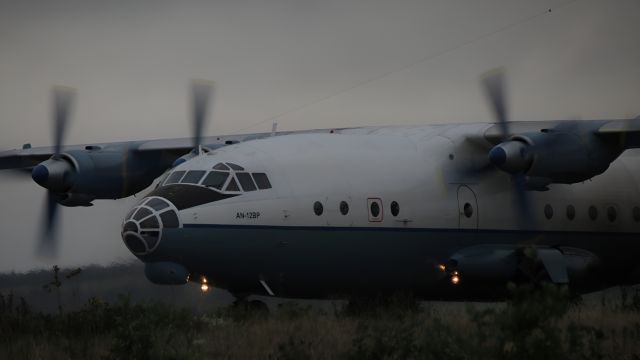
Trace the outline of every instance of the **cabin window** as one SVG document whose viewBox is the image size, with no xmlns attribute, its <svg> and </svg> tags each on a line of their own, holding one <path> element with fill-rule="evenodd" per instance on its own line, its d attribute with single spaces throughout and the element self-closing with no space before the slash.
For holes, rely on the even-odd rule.
<svg viewBox="0 0 640 360">
<path fill-rule="evenodd" d="M 196 184 L 200 182 L 205 173 L 205 171 L 201 170 L 195 170 L 191 171 L 188 171 L 185 176 L 184 176 L 180 182 L 183 183 L 187 183 Z"/>
<path fill-rule="evenodd" d="M 263 189 L 269 189 L 272 187 L 268 178 L 266 174 L 264 173 L 253 173 L 252 175 L 258 188 L 262 190 Z"/>
<path fill-rule="evenodd" d="M 165 182 L 164 185 L 166 185 L 178 183 L 185 173 L 185 171 L 176 171 L 169 175 L 169 176 Z"/>
<path fill-rule="evenodd" d="M 368 198 L 367 200 L 367 204 L 369 216 L 369 221 L 372 222 L 381 222 L 383 219 L 382 200 L 378 198 Z"/>
<path fill-rule="evenodd" d="M 215 188 L 220 190 L 226 181 L 230 174 L 226 172 L 216 171 L 212 171 L 207 175 L 202 183 L 202 185 Z"/>
<path fill-rule="evenodd" d="M 394 217 L 397 217 L 399 214 L 399 204 L 395 201 L 393 201 L 390 206 L 391 212 Z"/>
<path fill-rule="evenodd" d="M 615 221 L 617 218 L 617 213 L 616 209 L 612 206 L 611 206 L 607 208 L 607 217 L 610 223 L 611 222 L 615 222 Z"/>
<path fill-rule="evenodd" d="M 380 213 L 380 208 L 378 203 L 377 202 L 373 202 L 371 205 L 370 210 L 371 208 L 371 213 L 373 217 L 378 217 Z"/>
<path fill-rule="evenodd" d="M 554 212 L 552 207 L 550 204 L 546 204 L 544 208 L 544 213 L 545 217 L 549 220 L 553 218 Z"/>
<path fill-rule="evenodd" d="M 471 218 L 473 215 L 474 210 L 472 205 L 468 202 L 466 202 L 463 206 L 463 212 L 466 218 Z"/>
<path fill-rule="evenodd" d="M 637 207 L 637 206 L 632 209 L 632 216 L 635 222 L 640 222 L 640 207 Z"/>
<path fill-rule="evenodd" d="M 576 214 L 575 207 L 572 205 L 568 205 L 566 209 L 566 215 L 569 220 L 573 220 L 574 219 Z"/>
<path fill-rule="evenodd" d="M 343 215 L 347 215 L 349 211 L 349 206 L 347 202 L 345 201 L 341 201 L 339 207 L 340 213 Z"/>
<path fill-rule="evenodd" d="M 236 173 L 236 178 L 237 176 L 238 180 L 244 191 L 254 191 L 257 189 L 249 173 Z"/>
<path fill-rule="evenodd" d="M 596 220 L 598 216 L 598 212 L 596 207 L 592 205 L 593 206 L 590 206 L 588 210 L 588 214 L 591 220 L 594 221 Z"/>
<path fill-rule="evenodd" d="M 321 202 L 317 201 L 314 204 L 313 209 L 315 214 L 318 216 L 322 215 L 323 211 L 323 206 Z"/>
</svg>

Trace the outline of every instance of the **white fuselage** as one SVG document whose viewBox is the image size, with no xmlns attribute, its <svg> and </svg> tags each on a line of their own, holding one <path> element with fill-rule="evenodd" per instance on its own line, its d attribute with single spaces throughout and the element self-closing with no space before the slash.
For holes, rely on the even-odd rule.
<svg viewBox="0 0 640 360">
<path fill-rule="evenodd" d="M 210 170 L 218 162 L 233 162 L 248 170 L 268 173 L 273 189 L 246 192 L 239 196 L 185 210 L 180 213 L 183 223 L 201 224 L 205 223 L 238 225 L 441 228 L 519 229 L 518 213 L 509 175 L 497 169 L 474 173 L 484 159 L 476 153 L 478 149 L 464 143 L 470 134 L 481 136 L 488 124 L 377 128 L 345 130 L 340 133 L 278 136 L 225 147 L 182 164 L 174 170 Z M 624 154 L 603 174 L 583 183 L 551 185 L 549 191 L 529 191 L 532 209 L 531 230 L 556 231 L 639 231 L 640 223 L 632 217 L 633 208 L 640 205 L 640 198 L 636 180 L 640 172 L 640 163 L 634 149 Z M 371 221 L 368 199 L 382 200 L 381 220 Z M 474 207 L 471 217 L 464 216 L 463 205 L 468 201 Z M 400 210 L 396 217 L 390 213 L 390 203 L 396 201 Z M 321 216 L 314 213 L 314 202 L 320 202 L 324 208 Z M 575 219 L 569 219 L 566 214 L 569 204 L 575 208 Z M 348 204 L 348 214 L 342 215 L 339 209 L 342 200 Z M 249 218 L 236 215 L 250 212 L 259 212 L 261 216 Z M 588 216 L 591 205 L 597 209 L 595 221 Z M 553 213 L 549 220 L 545 215 L 545 205 L 550 205 Z M 610 220 L 607 215 L 611 207 L 615 212 L 615 219 Z"/>
<path fill-rule="evenodd" d="M 514 188 L 510 175 L 488 164 L 487 153 L 492 145 L 483 136 L 491 124 L 346 129 L 327 134 L 298 134 L 278 136 L 231 145 L 195 157 L 171 170 L 138 207 L 151 206 L 150 199 L 172 203 L 169 210 L 178 214 L 179 224 L 168 228 L 160 213 L 150 208 L 146 219 L 159 218 L 159 234 L 145 238 L 145 219 L 132 211 L 125 221 L 123 235 L 131 250 L 147 263 L 150 273 L 173 274 L 175 266 L 195 278 L 207 278 L 234 293 L 313 298 L 364 292 L 410 291 L 424 298 L 453 299 L 489 299 L 505 289 L 502 282 L 523 277 L 519 264 L 522 246 L 536 246 L 546 261 L 560 261 L 563 271 L 550 275 L 555 282 L 565 282 L 567 271 L 573 287 L 584 292 L 634 280 L 639 247 L 635 239 L 640 227 L 640 198 L 637 185 L 640 163 L 635 151 L 627 151 L 602 174 L 586 182 L 569 185 L 551 184 L 547 191 L 527 191 L 527 221 L 523 223 L 522 198 Z M 266 173 L 271 186 L 254 190 L 230 185 L 240 182 L 241 173 L 255 176 Z M 452 261 L 466 270 L 467 281 L 452 288 L 446 274 L 455 274 L 442 264 Z M 225 180 L 214 188 L 202 184 L 209 174 L 218 171 Z M 176 171 L 185 174 L 183 180 L 168 181 Z M 189 173 L 200 180 L 188 184 Z"/>
</svg>

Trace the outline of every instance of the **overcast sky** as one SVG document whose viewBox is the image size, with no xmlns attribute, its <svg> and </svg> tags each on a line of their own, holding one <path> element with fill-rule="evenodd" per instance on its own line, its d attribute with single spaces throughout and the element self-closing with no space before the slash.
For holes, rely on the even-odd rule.
<svg viewBox="0 0 640 360">
<path fill-rule="evenodd" d="M 492 120 L 478 85 L 478 76 L 493 67 L 505 67 L 509 77 L 510 112 L 514 120 L 634 117 L 640 113 L 640 1 L 562 0 L 316 0 L 194 1 L 0 0 L 0 149 L 16 148 L 29 141 L 35 146 L 50 144 L 49 92 L 54 83 L 77 88 L 77 104 L 67 143 L 84 143 L 189 136 L 187 89 L 190 78 L 215 79 L 218 95 L 207 135 L 270 130 L 272 117 L 278 115 L 279 130 L 393 124 L 421 124 L 482 121 Z M 119 237 L 121 218 L 136 199 L 115 201 L 96 201 L 94 208 L 65 208 L 62 212 L 62 244 L 58 263 L 65 266 L 133 260 Z M 0 246 L 0 271 L 21 271 L 49 265 L 33 257 L 45 191 L 31 181 L 0 174 L 1 189 Z"/>
</svg>

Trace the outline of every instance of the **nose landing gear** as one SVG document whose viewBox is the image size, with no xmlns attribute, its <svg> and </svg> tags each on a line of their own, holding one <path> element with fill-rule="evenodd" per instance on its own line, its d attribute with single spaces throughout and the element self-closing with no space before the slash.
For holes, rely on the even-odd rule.
<svg viewBox="0 0 640 360">
<path fill-rule="evenodd" d="M 239 295 L 233 294 L 236 299 L 232 305 L 233 312 L 237 314 L 241 314 L 245 316 L 269 316 L 269 308 L 267 304 L 260 300 L 256 299 L 249 300 L 248 297 L 250 295 Z"/>
</svg>

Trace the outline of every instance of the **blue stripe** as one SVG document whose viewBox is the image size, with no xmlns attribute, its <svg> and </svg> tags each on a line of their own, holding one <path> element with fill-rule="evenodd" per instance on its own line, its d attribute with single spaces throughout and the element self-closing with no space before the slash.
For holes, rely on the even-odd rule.
<svg viewBox="0 0 640 360">
<path fill-rule="evenodd" d="M 257 229 L 315 231 L 369 231 L 392 232 L 454 232 L 477 233 L 507 233 L 530 234 L 604 234 L 627 235 L 640 235 L 638 232 L 617 232 L 613 231 L 609 232 L 597 231 L 570 231 L 548 230 L 519 230 L 497 229 L 471 229 L 449 228 L 418 228 L 396 227 L 346 227 L 324 226 L 291 226 L 269 225 L 247 225 L 225 224 L 183 224 L 183 228 L 206 228 L 229 229 L 238 229 L 253 230 Z"/>
</svg>

